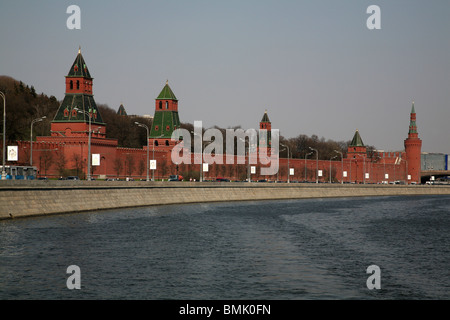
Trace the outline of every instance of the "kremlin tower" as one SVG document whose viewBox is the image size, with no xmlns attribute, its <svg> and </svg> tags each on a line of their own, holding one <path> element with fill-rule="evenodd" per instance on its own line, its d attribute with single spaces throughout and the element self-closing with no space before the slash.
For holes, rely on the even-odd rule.
<svg viewBox="0 0 450 320">
<path fill-rule="evenodd" d="M 271 126 L 271 122 L 269 118 L 266 110 L 261 121 L 260 120 L 260 125 L 259 130 L 260 128 L 260 133 L 259 138 L 260 136 L 259 144 L 259 148 L 266 148 L 266 155 L 270 155 L 271 153 L 271 131 L 272 127 Z"/>
<path fill-rule="evenodd" d="M 106 130 L 106 126 L 103 122 L 93 96 L 92 85 L 93 87 L 93 79 L 90 74 L 81 52 L 81 47 L 73 64 L 69 71 L 65 81 L 66 86 L 65 97 L 54 118 L 51 125 L 51 136 L 59 137 L 82 136 L 88 136 L 89 132 L 89 118 L 91 118 L 91 125 L 96 127 L 98 137 L 105 137 Z"/>
<path fill-rule="evenodd" d="M 348 147 L 348 152 L 347 150 L 348 158 L 356 158 L 356 155 L 360 155 L 364 157 L 366 157 L 367 153 L 367 149 L 363 142 L 358 129 L 357 129 L 351 142 Z"/>
<path fill-rule="evenodd" d="M 172 132 L 180 127 L 180 122 L 178 112 L 178 100 L 169 86 L 168 81 L 155 101 L 155 111 L 152 125 L 150 133 L 150 140 L 149 144 L 154 146 L 155 150 L 165 150 L 169 151 L 174 147 L 177 142 L 171 140 Z"/>
<path fill-rule="evenodd" d="M 409 127 L 408 138 L 404 142 L 407 163 L 408 169 L 408 174 L 411 178 L 410 182 L 420 183 L 421 163 L 421 150 L 422 142 L 420 138 L 418 138 L 418 134 L 416 122 L 416 114 L 414 105 L 414 101 L 413 103 L 410 116 L 410 123 Z"/>
</svg>

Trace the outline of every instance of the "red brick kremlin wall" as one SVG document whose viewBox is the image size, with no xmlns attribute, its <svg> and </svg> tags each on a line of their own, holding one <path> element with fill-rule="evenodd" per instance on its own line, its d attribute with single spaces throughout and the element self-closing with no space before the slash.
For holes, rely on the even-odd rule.
<svg viewBox="0 0 450 320">
<path fill-rule="evenodd" d="M 289 181 L 301 181 L 316 182 L 316 170 L 322 170 L 322 176 L 317 178 L 319 182 L 330 182 L 330 163 L 331 165 L 331 182 L 378 183 L 385 181 L 392 182 L 397 180 L 406 181 L 407 177 L 405 153 L 393 152 L 379 153 L 374 162 L 370 159 L 352 159 L 344 158 L 343 162 L 337 161 L 306 159 L 292 159 L 280 158 L 278 175 L 271 176 L 264 176 L 260 175 L 261 164 L 249 164 L 256 167 L 256 174 L 251 175 L 251 180 L 288 181 L 288 161 L 290 168 L 294 169 L 294 175 L 289 176 Z M 33 142 L 33 164 L 39 168 L 39 175 L 57 179 L 61 174 L 61 169 L 71 170 L 72 175 L 78 174 L 84 178 L 87 171 L 88 137 L 38 137 L 37 141 Z M 91 141 L 91 154 L 100 154 L 100 166 L 93 168 L 93 178 L 97 178 L 146 179 L 146 162 L 147 158 L 146 145 L 142 149 L 128 148 L 118 148 L 116 140 L 93 137 Z M 155 149 L 155 158 L 157 162 L 156 179 L 168 179 L 169 175 L 176 174 L 185 174 L 200 171 L 200 164 L 194 164 L 194 156 L 193 154 L 191 164 L 179 164 L 177 169 L 177 165 L 171 162 L 171 151 L 162 151 Z M 207 172 L 203 173 L 203 180 L 214 180 L 219 177 L 235 180 L 247 180 L 248 163 L 246 158 L 246 164 L 237 164 L 237 157 L 234 157 L 234 164 L 210 164 Z M 30 154 L 30 141 L 18 141 L 19 151 L 19 165 L 28 165 Z M 153 159 L 153 150 L 150 146 L 149 159 Z M 347 171 L 347 177 L 342 177 L 342 171 Z M 370 177 L 366 178 L 364 173 L 368 173 Z M 61 166 L 61 160 L 66 163 Z M 387 180 L 384 175 L 388 174 Z"/>
</svg>

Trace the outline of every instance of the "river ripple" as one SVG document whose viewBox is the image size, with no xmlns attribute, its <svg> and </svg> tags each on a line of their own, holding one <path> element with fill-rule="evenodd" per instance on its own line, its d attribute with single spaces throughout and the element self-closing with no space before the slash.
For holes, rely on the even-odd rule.
<svg viewBox="0 0 450 320">
<path fill-rule="evenodd" d="M 290 299 L 450 299 L 450 196 L 416 196 L 412 197 L 381 197 L 221 203 L 160 206 L 0 221 L 0 299 Z M 65 272 L 69 265 L 78 265 L 81 271 L 81 290 L 69 290 L 65 284 L 69 275 Z M 369 290 L 365 282 L 369 276 L 365 271 L 369 265 L 378 265 L 381 271 L 381 290 Z"/>
</svg>

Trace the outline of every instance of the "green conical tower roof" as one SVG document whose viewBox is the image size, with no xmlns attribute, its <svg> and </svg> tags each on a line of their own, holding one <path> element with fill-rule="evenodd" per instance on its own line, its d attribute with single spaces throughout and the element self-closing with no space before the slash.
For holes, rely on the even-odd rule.
<svg viewBox="0 0 450 320">
<path fill-rule="evenodd" d="M 350 144 L 351 147 L 364 147 L 364 144 L 358 130 L 357 129 L 352 140 Z"/>
<path fill-rule="evenodd" d="M 81 77 L 88 78 L 92 79 L 86 64 L 83 57 L 81 53 L 81 48 L 79 48 L 78 54 L 70 70 L 69 69 L 68 77 Z"/>
<path fill-rule="evenodd" d="M 171 100 L 178 101 L 178 100 L 172 91 L 169 85 L 168 86 L 168 81 L 166 81 L 166 84 L 157 98 L 157 100 Z"/>
<path fill-rule="evenodd" d="M 127 116 L 127 113 L 123 105 L 124 104 L 121 104 L 117 112 L 118 115 Z"/>
<path fill-rule="evenodd" d="M 262 122 L 270 122 L 267 112 L 267 110 L 266 110 L 261 121 Z"/>
</svg>

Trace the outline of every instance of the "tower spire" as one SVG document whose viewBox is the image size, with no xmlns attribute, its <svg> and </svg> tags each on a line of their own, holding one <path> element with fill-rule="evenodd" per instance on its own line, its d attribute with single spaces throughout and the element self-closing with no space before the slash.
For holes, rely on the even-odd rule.
<svg viewBox="0 0 450 320">
<path fill-rule="evenodd" d="M 266 148 L 266 154 L 270 154 L 271 150 L 271 131 L 272 127 L 271 126 L 271 122 L 268 116 L 268 112 L 267 109 L 266 109 L 262 119 L 261 118 L 260 125 L 260 130 L 265 133 L 261 137 L 260 135 L 259 144 L 259 148 L 262 149 Z"/>
<path fill-rule="evenodd" d="M 414 103 L 414 101 L 413 100 L 410 116 L 409 134 L 417 134 L 416 116 L 415 108 Z"/>
<path fill-rule="evenodd" d="M 354 147 L 365 147 L 364 143 L 363 142 L 358 129 L 356 129 L 356 131 L 352 140 L 349 146 Z"/>
</svg>

